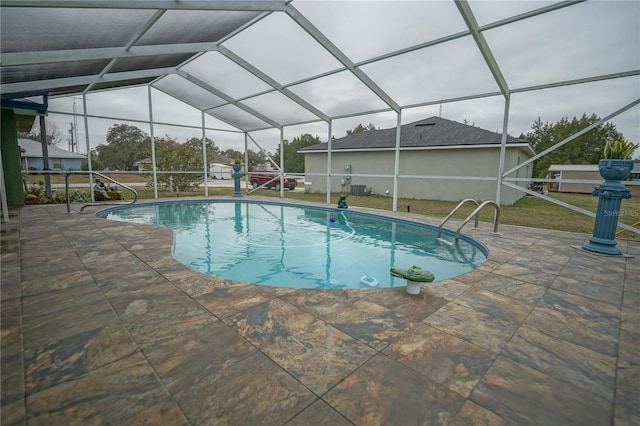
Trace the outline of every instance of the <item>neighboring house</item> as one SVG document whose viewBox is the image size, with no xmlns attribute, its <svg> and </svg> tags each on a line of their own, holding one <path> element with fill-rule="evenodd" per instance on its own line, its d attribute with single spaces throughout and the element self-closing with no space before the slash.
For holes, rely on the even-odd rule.
<svg viewBox="0 0 640 426">
<path fill-rule="evenodd" d="M 501 134 L 438 117 L 433 117 L 401 126 L 398 196 L 408 198 L 459 201 L 466 198 L 481 200 L 495 200 L 500 157 Z M 341 180 L 345 178 L 346 189 L 356 196 L 364 192 L 393 195 L 393 177 L 375 177 L 374 175 L 394 175 L 396 127 L 353 134 L 332 141 L 332 174 L 372 175 L 371 176 L 336 177 L 331 180 L 331 192 L 341 191 Z M 323 143 L 303 148 L 299 152 L 305 155 L 306 185 L 311 184 L 311 192 L 326 192 L 327 144 Z M 508 170 L 532 157 L 534 153 L 527 141 L 508 136 L 504 167 Z M 520 191 L 503 186 L 500 203 L 511 205 L 525 194 Z M 532 169 L 530 164 L 509 175 L 514 178 L 531 178 Z M 437 178 L 421 179 L 417 176 L 436 176 Z M 467 179 L 448 179 L 448 177 L 462 176 Z M 523 186 L 527 183 L 516 183 Z"/>
<path fill-rule="evenodd" d="M 230 165 L 234 163 L 234 159 L 221 154 L 216 154 L 212 162 L 215 163 L 227 165 Z"/>
<path fill-rule="evenodd" d="M 52 145 L 48 145 L 49 170 L 81 170 L 81 161 L 87 157 L 85 155 L 64 150 Z M 40 170 L 44 169 L 42 147 L 41 142 L 29 139 L 25 139 L 19 138 L 18 143 L 21 150 L 21 163 L 24 170 Z"/>
<path fill-rule="evenodd" d="M 150 158 L 144 158 L 133 163 L 133 166 L 137 168 L 138 171 L 150 171 L 153 169 L 152 164 L 152 159 Z"/>
<path fill-rule="evenodd" d="M 550 165 L 547 178 L 561 180 L 582 180 L 597 181 L 601 182 L 603 180 L 599 173 L 598 165 L 586 164 L 581 165 L 577 164 L 565 164 L 561 165 Z M 589 183 L 549 182 L 549 191 L 555 192 L 576 193 L 591 194 L 594 188 L 599 184 Z"/>
<path fill-rule="evenodd" d="M 634 164 L 634 167 L 631 172 L 629 178 L 631 180 L 640 180 L 640 163 L 637 159 Z"/>
<path fill-rule="evenodd" d="M 591 194 L 594 188 L 600 184 L 603 180 L 599 172 L 597 164 L 587 164 L 583 165 L 567 164 L 561 165 L 550 165 L 547 179 L 570 180 L 585 180 L 592 181 L 589 183 L 553 182 L 549 183 L 549 191 L 569 193 L 576 193 Z M 640 179 L 640 163 L 636 162 L 629 178 L 635 180 Z"/>
</svg>

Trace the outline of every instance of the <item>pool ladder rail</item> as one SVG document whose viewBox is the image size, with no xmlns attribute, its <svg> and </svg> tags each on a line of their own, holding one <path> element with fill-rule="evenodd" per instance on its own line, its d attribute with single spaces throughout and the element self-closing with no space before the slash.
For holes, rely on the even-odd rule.
<svg viewBox="0 0 640 426">
<path fill-rule="evenodd" d="M 480 211 L 488 205 L 493 206 L 495 211 L 494 215 L 493 234 L 498 234 L 498 229 L 500 214 L 500 206 L 494 201 L 489 200 L 485 201 L 480 204 L 474 199 L 469 198 L 461 201 L 445 218 L 438 227 L 438 232 L 437 237 L 440 237 L 442 232 L 443 227 L 448 220 L 466 203 L 473 203 L 477 207 L 467 217 L 457 229 L 456 232 L 455 242 L 459 241 L 462 228 L 475 216 L 474 229 L 478 229 L 479 217 Z"/>
<path fill-rule="evenodd" d="M 66 205 L 67 203 L 67 213 L 71 213 L 70 191 L 69 184 L 69 176 L 72 174 L 87 174 L 96 175 L 132 192 L 134 194 L 134 198 L 132 201 L 122 202 L 106 201 L 108 202 L 94 202 L 86 203 L 81 207 L 80 212 L 81 212 L 86 208 L 91 206 L 114 205 L 132 205 L 138 201 L 138 193 L 132 188 L 127 185 L 117 181 L 101 173 L 93 171 L 92 172 L 86 171 L 65 172 Z M 93 192 L 93 183 L 91 183 L 90 191 Z"/>
</svg>

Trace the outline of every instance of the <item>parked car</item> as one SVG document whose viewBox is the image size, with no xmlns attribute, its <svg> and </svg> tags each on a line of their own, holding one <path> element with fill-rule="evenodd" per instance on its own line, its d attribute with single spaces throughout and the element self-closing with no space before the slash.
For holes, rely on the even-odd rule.
<svg viewBox="0 0 640 426">
<path fill-rule="evenodd" d="M 280 183 L 279 172 L 272 170 L 256 169 L 250 174 L 249 179 L 254 189 L 264 184 L 268 184 L 265 186 L 268 188 L 274 188 L 279 191 L 280 187 Z M 286 176 L 283 177 L 284 187 L 291 190 L 295 189 L 298 181 L 294 178 Z"/>
</svg>

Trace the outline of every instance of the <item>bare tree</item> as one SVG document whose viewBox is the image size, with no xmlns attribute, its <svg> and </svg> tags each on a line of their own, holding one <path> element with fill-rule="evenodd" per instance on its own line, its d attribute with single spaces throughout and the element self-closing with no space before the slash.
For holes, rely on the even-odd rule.
<svg viewBox="0 0 640 426">
<path fill-rule="evenodd" d="M 62 140 L 60 136 L 61 132 L 57 126 L 53 121 L 45 119 L 47 143 L 50 145 L 57 146 Z M 29 134 L 23 137 L 35 140 L 41 141 L 40 120 L 35 120 L 32 128 Z"/>
</svg>

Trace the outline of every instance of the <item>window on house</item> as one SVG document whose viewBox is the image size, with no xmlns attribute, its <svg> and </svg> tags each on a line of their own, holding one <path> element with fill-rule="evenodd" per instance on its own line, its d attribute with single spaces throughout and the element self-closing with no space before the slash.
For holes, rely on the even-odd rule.
<svg viewBox="0 0 640 426">
<path fill-rule="evenodd" d="M 53 165 L 53 169 L 61 170 L 63 169 L 63 165 L 62 160 L 61 158 L 53 158 L 52 161 Z"/>
</svg>

